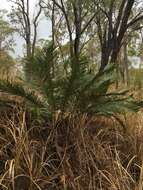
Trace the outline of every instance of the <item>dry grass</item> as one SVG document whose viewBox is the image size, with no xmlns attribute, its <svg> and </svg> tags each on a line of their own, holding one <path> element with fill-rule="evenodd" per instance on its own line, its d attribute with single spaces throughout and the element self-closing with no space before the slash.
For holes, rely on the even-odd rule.
<svg viewBox="0 0 143 190">
<path fill-rule="evenodd" d="M 135 116 L 130 116 L 126 117 L 127 129 L 125 133 L 119 125 L 114 120 L 105 120 L 103 117 L 97 120 L 84 115 L 77 117 L 73 117 L 68 115 L 61 119 L 60 114 L 59 113 L 55 114 L 55 120 L 51 123 L 45 123 L 41 124 L 35 121 L 30 121 L 30 117 L 23 111 L 19 109 L 14 109 L 8 116 L 8 113 L 1 113 L 0 124 L 0 189 L 17 190 L 89 190 L 143 190 L 143 138 L 143 119 L 141 113 Z"/>
</svg>

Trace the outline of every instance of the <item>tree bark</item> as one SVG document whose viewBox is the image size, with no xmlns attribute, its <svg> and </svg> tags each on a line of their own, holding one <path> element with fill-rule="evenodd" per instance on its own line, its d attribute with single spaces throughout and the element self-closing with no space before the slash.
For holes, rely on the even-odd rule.
<svg viewBox="0 0 143 190">
<path fill-rule="evenodd" d="M 128 61 L 128 54 L 127 50 L 128 52 L 127 47 L 127 42 L 124 42 L 123 46 L 124 56 L 124 70 L 126 85 L 129 86 L 130 84 L 130 79 L 129 74 Z"/>
<path fill-rule="evenodd" d="M 115 20 L 115 17 L 113 23 L 114 11 L 115 1 L 113 0 L 110 4 L 108 8 L 103 6 L 103 4 L 96 4 L 99 14 L 96 18 L 97 29 L 101 47 L 101 65 L 99 71 L 100 72 L 104 71 L 105 67 L 109 64 L 107 63 L 112 63 L 116 64 L 118 55 L 123 44 L 123 39 L 125 35 L 128 28 L 135 24 L 137 22 L 142 20 L 143 16 L 142 15 L 138 15 L 131 19 L 130 18 L 131 13 L 134 5 L 135 4 L 135 0 L 122 0 L 119 9 L 117 10 L 118 14 Z M 126 64 L 126 71 L 128 74 L 128 69 Z"/>
</svg>

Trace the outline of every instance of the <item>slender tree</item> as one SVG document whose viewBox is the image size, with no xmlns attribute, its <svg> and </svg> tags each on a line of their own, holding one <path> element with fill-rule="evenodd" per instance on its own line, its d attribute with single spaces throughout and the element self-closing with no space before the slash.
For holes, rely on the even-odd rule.
<svg viewBox="0 0 143 190">
<path fill-rule="evenodd" d="M 90 11 L 91 9 L 91 5 L 93 5 L 93 2 L 91 1 L 88 2 L 84 0 L 78 0 L 72 1 L 73 0 L 68 1 L 64 0 L 57 1 L 59 0 L 51 0 L 49 1 L 43 0 L 43 7 L 48 9 L 47 12 L 49 12 L 49 8 L 51 7 L 51 9 L 52 15 L 55 15 L 55 17 L 52 16 L 52 27 L 55 35 L 57 30 L 53 28 L 56 28 L 53 26 L 59 26 L 57 28 L 62 30 L 65 31 L 65 35 L 66 41 L 68 38 L 69 49 L 69 53 L 71 61 L 71 67 L 72 73 L 75 77 L 76 74 L 78 74 L 80 68 L 79 63 L 79 59 L 81 51 L 83 40 L 82 41 L 84 34 L 85 36 L 85 32 L 94 20 L 96 13 Z M 48 5 L 50 4 L 51 6 Z"/>
<path fill-rule="evenodd" d="M 111 0 L 106 2 L 101 0 L 97 1 L 95 1 L 95 8 L 97 12 L 98 10 L 98 15 L 96 15 L 96 22 L 98 31 L 98 35 L 100 40 L 101 50 L 101 61 L 100 72 L 102 72 L 108 63 L 111 62 L 115 63 L 117 59 L 118 54 L 122 45 L 123 40 L 126 33 L 126 32 L 134 26 L 143 19 L 143 14 L 142 10 L 138 12 L 135 16 L 132 16 L 132 12 L 135 5 L 136 7 L 136 1 L 134 0 L 121 0 L 117 1 L 115 0 Z"/>
<path fill-rule="evenodd" d="M 16 27 L 20 35 L 24 39 L 26 46 L 26 55 L 28 58 L 34 56 L 35 47 L 37 38 L 37 29 L 39 21 L 40 16 L 42 11 L 40 4 L 41 0 L 39 0 L 37 5 L 33 8 L 37 10 L 36 13 L 32 19 L 31 18 L 32 16 L 31 9 L 34 9 L 30 7 L 30 1 L 28 0 L 8 0 L 13 3 L 12 10 L 10 17 L 13 24 L 15 24 Z"/>
<path fill-rule="evenodd" d="M 7 20 L 7 19 L 3 17 L 6 17 L 7 11 L 4 10 L 0 10 L 0 53 L 6 51 L 12 50 L 13 52 L 14 41 L 13 36 L 15 32 L 15 30 Z"/>
</svg>

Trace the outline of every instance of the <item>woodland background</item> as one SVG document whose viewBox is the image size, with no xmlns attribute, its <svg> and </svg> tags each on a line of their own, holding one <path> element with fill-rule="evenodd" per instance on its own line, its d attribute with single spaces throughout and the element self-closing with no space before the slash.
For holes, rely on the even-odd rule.
<svg viewBox="0 0 143 190">
<path fill-rule="evenodd" d="M 30 0 L 6 0 L 11 6 L 10 10 L 0 9 L 0 189 L 19 190 L 85 190 L 132 190 L 143 190 L 143 184 L 143 121 L 142 112 L 143 102 L 142 98 L 143 76 L 143 4 L 142 0 L 44 0 L 37 0 L 31 8 Z M 43 19 L 48 21 L 50 34 L 47 38 L 39 38 L 40 23 Z M 23 40 L 23 55 L 16 57 L 14 52 L 16 44 L 15 35 Z"/>
</svg>

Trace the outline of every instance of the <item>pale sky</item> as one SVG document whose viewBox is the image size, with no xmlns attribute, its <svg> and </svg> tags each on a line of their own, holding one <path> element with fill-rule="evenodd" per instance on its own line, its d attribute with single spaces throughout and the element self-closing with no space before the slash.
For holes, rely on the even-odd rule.
<svg viewBox="0 0 143 190">
<path fill-rule="evenodd" d="M 49 37 L 51 30 L 50 23 L 45 19 L 41 19 L 38 30 L 38 36 L 39 40 L 41 38 L 47 39 Z M 15 56 L 17 57 L 22 55 L 23 53 L 23 40 L 18 34 L 16 35 L 15 36 L 16 44 L 17 44 L 15 48 Z M 0 9 L 7 9 L 9 12 L 11 8 L 11 4 L 12 3 L 8 2 L 8 0 L 0 0 Z M 33 11 L 34 5 L 37 0 L 30 0 L 30 9 L 33 15 Z"/>
<path fill-rule="evenodd" d="M 7 0 L 0 0 L 1 4 L 1 9 L 10 9 L 10 3 L 7 2 Z"/>
</svg>

